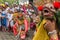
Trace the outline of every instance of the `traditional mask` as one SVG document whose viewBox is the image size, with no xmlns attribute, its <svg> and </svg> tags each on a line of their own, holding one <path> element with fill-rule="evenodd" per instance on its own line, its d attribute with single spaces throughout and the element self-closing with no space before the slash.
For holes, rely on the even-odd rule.
<svg viewBox="0 0 60 40">
<path fill-rule="evenodd" d="M 44 4 L 44 8 L 42 12 L 43 12 L 43 16 L 47 18 L 52 18 L 54 15 L 55 10 L 53 5 L 50 3 L 45 5 Z"/>
</svg>

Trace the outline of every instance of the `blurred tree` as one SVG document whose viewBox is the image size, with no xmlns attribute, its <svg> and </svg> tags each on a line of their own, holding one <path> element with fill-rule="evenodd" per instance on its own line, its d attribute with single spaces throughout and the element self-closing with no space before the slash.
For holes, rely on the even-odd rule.
<svg viewBox="0 0 60 40">
<path fill-rule="evenodd" d="M 17 3 L 18 5 L 18 0 L 0 0 L 0 3 L 8 2 L 10 4 Z"/>
<path fill-rule="evenodd" d="M 2 0 L 0 0 L 0 3 L 4 3 L 4 1 Z"/>
</svg>

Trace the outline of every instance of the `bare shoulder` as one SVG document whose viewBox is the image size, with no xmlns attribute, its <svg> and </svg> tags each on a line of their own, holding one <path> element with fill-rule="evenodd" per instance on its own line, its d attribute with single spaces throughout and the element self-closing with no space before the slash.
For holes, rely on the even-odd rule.
<svg viewBox="0 0 60 40">
<path fill-rule="evenodd" d="M 56 30 L 55 29 L 55 22 L 53 21 L 54 22 L 48 21 L 47 21 L 44 26 L 44 28 L 48 31 Z"/>
</svg>

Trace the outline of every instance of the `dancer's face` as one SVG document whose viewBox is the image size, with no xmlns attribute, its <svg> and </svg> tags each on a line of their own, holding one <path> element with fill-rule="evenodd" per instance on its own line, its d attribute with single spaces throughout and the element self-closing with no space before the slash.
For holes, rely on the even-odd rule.
<svg viewBox="0 0 60 40">
<path fill-rule="evenodd" d="M 47 9 L 44 9 L 43 12 L 43 16 L 46 18 L 53 18 L 54 14 L 54 13 Z"/>
<path fill-rule="evenodd" d="M 55 10 L 55 9 L 52 3 L 47 3 L 45 6 L 44 4 L 43 15 L 45 18 L 53 18 Z"/>
</svg>

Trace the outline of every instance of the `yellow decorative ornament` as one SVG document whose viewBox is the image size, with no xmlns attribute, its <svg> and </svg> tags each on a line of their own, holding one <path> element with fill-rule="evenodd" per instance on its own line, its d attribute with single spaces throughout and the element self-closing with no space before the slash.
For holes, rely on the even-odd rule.
<svg viewBox="0 0 60 40">
<path fill-rule="evenodd" d="M 5 6 L 5 4 L 0 4 L 0 6 L 6 7 Z"/>
<path fill-rule="evenodd" d="M 48 21 L 44 19 L 41 23 L 40 26 L 37 31 L 34 37 L 33 36 L 33 40 L 49 40 L 49 37 L 45 29 L 44 28 L 44 24 Z"/>
</svg>

